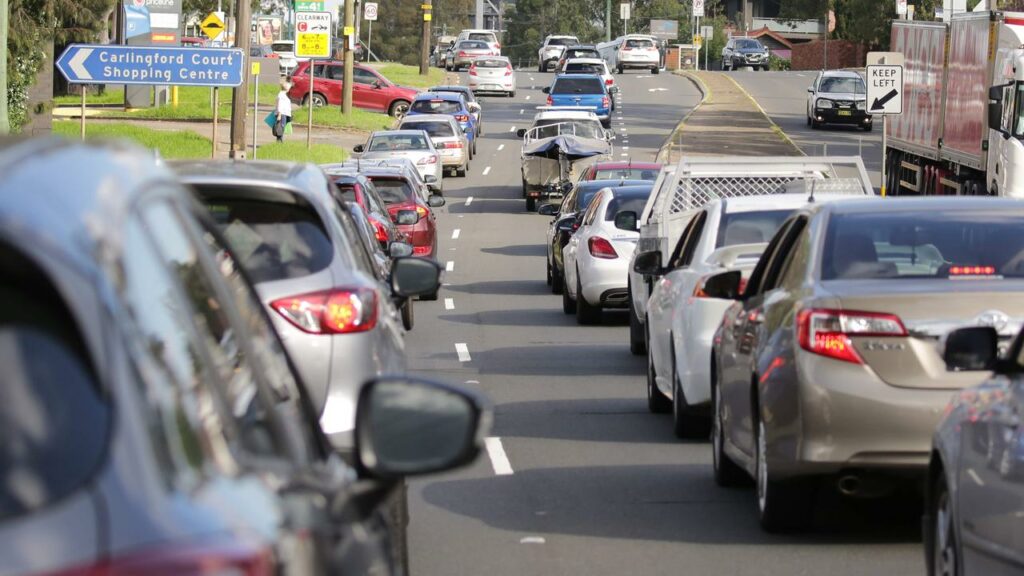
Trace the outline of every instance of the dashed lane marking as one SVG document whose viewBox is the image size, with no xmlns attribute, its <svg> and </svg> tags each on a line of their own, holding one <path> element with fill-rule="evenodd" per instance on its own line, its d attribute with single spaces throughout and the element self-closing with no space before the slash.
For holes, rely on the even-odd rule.
<svg viewBox="0 0 1024 576">
<path fill-rule="evenodd" d="M 461 230 L 457 228 L 453 230 L 452 235 L 452 239 L 458 239 L 460 236 Z"/>
<path fill-rule="evenodd" d="M 447 310 L 454 310 L 455 307 L 453 298 L 445 298 L 444 303 L 446 311 Z"/>
<path fill-rule="evenodd" d="M 448 272 L 453 272 L 454 268 L 454 261 L 447 261 L 446 264 L 445 270 Z"/>
<path fill-rule="evenodd" d="M 491 167 L 490 166 L 486 166 L 482 173 L 483 176 L 487 176 L 489 173 L 491 169 Z"/>
<path fill-rule="evenodd" d="M 504 449 L 500 438 L 496 437 L 488 437 L 484 440 L 487 452 L 491 461 L 492 467 L 496 475 L 512 475 L 514 472 Z"/>
<path fill-rule="evenodd" d="M 459 362 L 471 362 L 471 357 L 467 345 L 464 343 L 455 343 L 455 347 Z"/>
<path fill-rule="evenodd" d="M 466 199 L 465 204 L 466 206 L 470 206 L 472 203 L 474 199 L 474 197 L 472 196 L 470 196 Z"/>
<path fill-rule="evenodd" d="M 504 144 L 500 144 L 497 149 L 497 151 L 501 151 L 503 150 L 505 146 Z"/>
</svg>

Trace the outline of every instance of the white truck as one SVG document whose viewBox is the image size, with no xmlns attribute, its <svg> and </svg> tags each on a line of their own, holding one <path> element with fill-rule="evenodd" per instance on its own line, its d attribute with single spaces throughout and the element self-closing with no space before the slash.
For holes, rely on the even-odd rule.
<svg viewBox="0 0 1024 576">
<path fill-rule="evenodd" d="M 859 157 L 770 157 L 709 156 L 705 157 L 684 157 L 677 164 L 663 167 L 638 222 L 640 236 L 629 267 L 628 289 L 630 314 L 630 351 L 638 356 L 646 352 L 645 327 L 647 304 L 655 278 L 635 271 L 634 262 L 639 254 L 658 251 L 662 266 L 672 258 L 672 253 L 692 216 L 713 199 L 791 193 L 815 193 L 875 195 L 864 165 Z"/>
<path fill-rule="evenodd" d="M 954 14 L 949 23 L 908 21 L 893 21 L 890 50 L 904 54 L 903 114 L 887 118 L 886 189 L 888 194 L 988 194 L 1024 198 L 1024 122 L 1017 112 L 1024 102 L 1024 13 L 986 12 Z"/>
</svg>

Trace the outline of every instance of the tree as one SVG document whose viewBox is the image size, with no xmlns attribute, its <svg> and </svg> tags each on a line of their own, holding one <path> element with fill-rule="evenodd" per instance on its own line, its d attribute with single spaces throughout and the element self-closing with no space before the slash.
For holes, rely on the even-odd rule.
<svg viewBox="0 0 1024 576">
<path fill-rule="evenodd" d="M 836 27 L 830 38 L 851 41 L 864 44 L 875 49 L 888 47 L 892 19 L 895 17 L 895 3 L 891 0 L 790 0 L 782 5 L 780 16 L 787 18 L 824 20 L 829 9 L 835 12 Z M 916 18 L 922 20 L 934 20 L 935 7 L 942 0 L 915 0 Z"/>
</svg>

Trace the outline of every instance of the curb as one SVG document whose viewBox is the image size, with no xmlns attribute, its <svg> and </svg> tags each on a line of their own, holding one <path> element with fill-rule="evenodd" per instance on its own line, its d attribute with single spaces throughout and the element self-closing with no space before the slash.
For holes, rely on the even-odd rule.
<svg viewBox="0 0 1024 576">
<path fill-rule="evenodd" d="M 773 131 L 777 134 L 796 151 L 798 155 L 805 156 L 807 155 L 772 119 L 758 102 L 754 99 L 750 93 L 746 90 L 733 78 L 727 75 L 727 77 L 739 90 L 756 108 L 770 124 Z"/>
<path fill-rule="evenodd" d="M 683 130 L 685 124 L 692 115 L 705 103 L 711 100 L 712 94 L 709 88 L 697 77 L 684 71 L 684 72 L 675 71 L 674 74 L 685 77 L 695 86 L 702 96 L 700 102 L 689 111 L 679 122 L 666 139 L 655 156 L 655 162 L 665 164 L 666 155 L 670 161 L 673 143 L 677 134 Z"/>
</svg>

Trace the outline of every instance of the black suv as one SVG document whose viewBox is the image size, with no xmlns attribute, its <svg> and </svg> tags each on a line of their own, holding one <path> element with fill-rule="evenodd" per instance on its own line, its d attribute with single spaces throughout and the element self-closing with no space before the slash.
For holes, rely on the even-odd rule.
<svg viewBox="0 0 1024 576">
<path fill-rule="evenodd" d="M 769 64 L 769 51 L 761 42 L 755 39 L 739 37 L 741 38 L 730 38 L 722 52 L 722 70 L 733 70 L 748 66 L 755 70 L 768 70 Z"/>
</svg>

